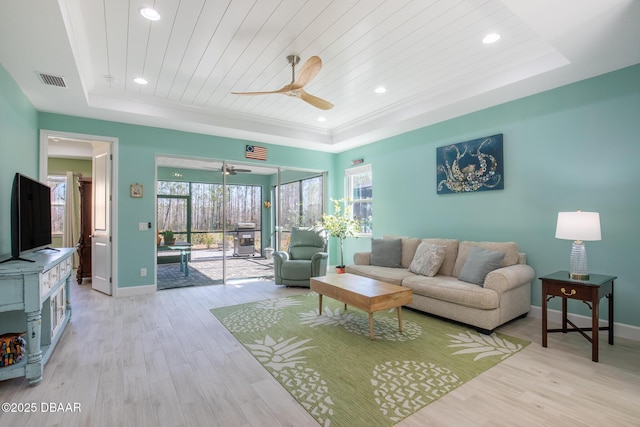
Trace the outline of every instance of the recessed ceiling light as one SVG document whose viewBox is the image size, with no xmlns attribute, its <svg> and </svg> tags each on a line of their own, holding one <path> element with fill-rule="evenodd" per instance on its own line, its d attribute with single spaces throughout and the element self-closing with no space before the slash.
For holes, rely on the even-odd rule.
<svg viewBox="0 0 640 427">
<path fill-rule="evenodd" d="M 495 33 L 489 33 L 491 34 L 487 34 L 482 40 L 483 43 L 486 44 L 490 44 L 494 43 L 499 40 L 501 36 L 499 34 Z"/>
<path fill-rule="evenodd" d="M 155 9 L 151 8 L 142 8 L 139 10 L 141 15 L 145 18 L 152 21 L 156 21 L 160 19 L 160 15 Z"/>
<path fill-rule="evenodd" d="M 380 86 L 381 87 L 377 87 L 374 91 L 374 92 L 379 94 L 384 93 L 388 90 L 384 87 Z"/>
<path fill-rule="evenodd" d="M 320 122 L 324 122 L 328 120 L 324 117 L 318 117 L 317 121 Z"/>
<path fill-rule="evenodd" d="M 138 77 L 134 79 L 134 82 L 141 85 L 145 85 L 149 82 L 147 80 L 141 77 Z"/>
</svg>

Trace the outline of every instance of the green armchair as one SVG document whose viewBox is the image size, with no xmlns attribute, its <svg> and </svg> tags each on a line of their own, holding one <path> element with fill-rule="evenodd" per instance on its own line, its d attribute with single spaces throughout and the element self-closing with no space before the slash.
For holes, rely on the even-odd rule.
<svg viewBox="0 0 640 427">
<path fill-rule="evenodd" d="M 291 234 L 289 248 L 288 252 L 282 251 L 276 251 L 273 255 L 276 285 L 310 287 L 310 278 L 326 275 L 328 257 L 327 248 L 327 240 L 325 231 L 320 229 L 310 228 L 297 228 L 293 227 Z"/>
</svg>

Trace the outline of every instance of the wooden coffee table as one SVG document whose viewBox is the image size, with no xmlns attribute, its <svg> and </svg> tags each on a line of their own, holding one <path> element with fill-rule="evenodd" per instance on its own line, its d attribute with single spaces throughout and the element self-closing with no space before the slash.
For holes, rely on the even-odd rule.
<svg viewBox="0 0 640 427">
<path fill-rule="evenodd" d="M 374 341 L 373 320 L 373 312 L 397 307 L 399 329 L 402 333 L 402 315 L 401 307 L 412 302 L 412 293 L 411 289 L 356 275 L 348 274 L 334 274 L 318 277 L 311 277 L 310 282 L 310 289 L 319 294 L 319 315 L 322 315 L 322 303 L 323 295 L 345 303 L 345 310 L 347 305 L 351 305 L 365 311 L 369 314 L 369 323 L 370 339 Z"/>
</svg>

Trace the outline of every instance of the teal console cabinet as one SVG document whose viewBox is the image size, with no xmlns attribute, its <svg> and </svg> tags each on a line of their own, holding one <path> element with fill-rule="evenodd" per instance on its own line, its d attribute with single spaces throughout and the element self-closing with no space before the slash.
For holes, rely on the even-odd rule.
<svg viewBox="0 0 640 427">
<path fill-rule="evenodd" d="M 0 368 L 0 380 L 25 376 L 31 386 L 41 382 L 44 368 L 71 316 L 70 289 L 73 266 L 72 259 L 75 248 L 61 248 L 59 249 L 46 249 L 21 256 L 35 262 L 11 261 L 0 264 L 0 335 L 12 332 L 25 332 L 26 347 L 25 356 L 19 363 Z"/>
</svg>

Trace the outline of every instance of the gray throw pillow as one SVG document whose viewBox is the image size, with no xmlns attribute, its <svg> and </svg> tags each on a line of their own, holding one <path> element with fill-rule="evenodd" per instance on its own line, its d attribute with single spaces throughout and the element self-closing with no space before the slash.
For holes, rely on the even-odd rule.
<svg viewBox="0 0 640 427">
<path fill-rule="evenodd" d="M 402 243 L 401 239 L 372 239 L 372 248 L 371 252 L 370 265 L 399 268 L 401 267 L 402 255 Z"/>
<path fill-rule="evenodd" d="M 418 274 L 430 277 L 434 277 L 437 273 L 444 260 L 445 254 L 445 247 L 424 242 L 421 242 L 417 249 L 414 257 L 409 267 L 409 271 Z"/>
<path fill-rule="evenodd" d="M 485 278 L 488 273 L 501 267 L 505 253 L 500 251 L 491 251 L 474 245 L 470 250 L 458 278 L 459 280 L 483 286 Z"/>
</svg>

